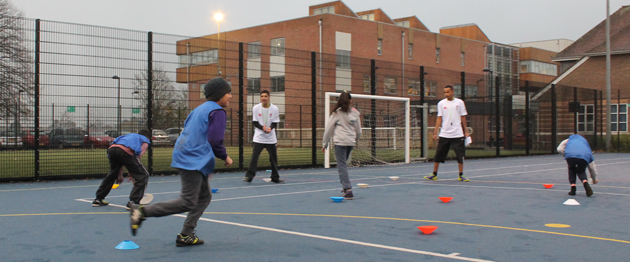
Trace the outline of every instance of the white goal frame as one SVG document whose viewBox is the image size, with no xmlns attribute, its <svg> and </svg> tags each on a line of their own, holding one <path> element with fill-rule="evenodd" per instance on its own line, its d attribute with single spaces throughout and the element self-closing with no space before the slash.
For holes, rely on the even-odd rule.
<svg viewBox="0 0 630 262">
<path fill-rule="evenodd" d="M 385 96 L 370 95 L 352 94 L 351 96 L 354 98 L 361 98 L 373 100 L 380 100 L 399 101 L 404 102 L 405 112 L 405 146 L 404 144 L 405 152 L 405 163 L 410 163 L 410 98 L 399 97 Z M 329 122 L 330 106 L 330 97 L 339 97 L 342 93 L 332 92 L 325 92 L 325 110 L 324 112 L 325 126 L 327 126 Z M 324 166 L 326 168 L 330 168 L 330 142 L 325 151 Z"/>
</svg>

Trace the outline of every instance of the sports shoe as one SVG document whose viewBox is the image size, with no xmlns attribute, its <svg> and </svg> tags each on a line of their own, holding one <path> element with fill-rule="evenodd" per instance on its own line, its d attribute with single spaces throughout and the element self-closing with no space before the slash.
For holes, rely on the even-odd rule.
<svg viewBox="0 0 630 262">
<path fill-rule="evenodd" d="M 285 181 L 280 179 L 274 179 L 276 180 L 272 179 L 271 182 L 276 183 L 285 183 Z"/>
<path fill-rule="evenodd" d="M 585 182 L 583 185 L 585 189 L 586 193 L 586 194 L 589 198 L 592 194 L 593 196 L 593 192 L 588 182 Z"/>
<path fill-rule="evenodd" d="M 134 204 L 132 204 L 130 208 L 131 208 L 130 217 L 130 223 L 132 235 L 135 236 L 137 232 L 137 231 L 140 227 L 141 223 L 145 220 L 143 211 L 142 210 L 143 206 Z"/>
<path fill-rule="evenodd" d="M 429 176 L 425 176 L 424 178 L 428 180 L 432 180 L 437 181 L 437 175 L 431 175 Z"/>
<path fill-rule="evenodd" d="M 193 233 L 192 235 L 189 235 L 185 237 L 180 234 L 178 234 L 176 241 L 176 246 L 179 247 L 194 245 L 199 245 L 204 244 L 204 241 L 200 239 Z"/>
<path fill-rule="evenodd" d="M 353 195 L 352 191 L 350 190 L 343 189 L 345 190 L 341 191 L 342 193 L 341 197 L 343 197 L 347 200 L 352 200 L 354 196 Z"/>
<path fill-rule="evenodd" d="M 245 182 L 249 182 L 248 183 L 252 182 L 253 178 L 254 177 L 247 177 L 247 176 L 243 178 L 244 183 Z"/>
<path fill-rule="evenodd" d="M 96 199 L 92 202 L 92 206 L 94 207 L 105 206 L 109 204 L 109 202 L 102 199 Z"/>
<path fill-rule="evenodd" d="M 460 175 L 462 176 L 459 176 L 458 180 L 461 181 L 465 182 L 469 182 L 469 178 L 468 180 L 464 175 Z"/>
<path fill-rule="evenodd" d="M 567 193 L 569 194 L 567 195 L 576 195 L 576 188 L 575 186 L 571 186 L 571 191 Z"/>
<path fill-rule="evenodd" d="M 133 201 L 128 201 L 127 205 L 126 203 L 126 208 L 127 210 L 131 210 L 131 206 L 135 204 Z"/>
</svg>

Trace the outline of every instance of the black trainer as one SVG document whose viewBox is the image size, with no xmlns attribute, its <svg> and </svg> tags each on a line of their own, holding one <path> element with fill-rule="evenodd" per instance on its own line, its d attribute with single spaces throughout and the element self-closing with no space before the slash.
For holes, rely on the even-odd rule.
<svg viewBox="0 0 630 262">
<path fill-rule="evenodd" d="M 131 210 L 131 206 L 135 204 L 133 201 L 128 201 L 127 206 L 126 204 L 126 209 L 129 210 Z"/>
<path fill-rule="evenodd" d="M 285 183 L 285 181 L 280 179 L 272 179 L 271 182 L 276 183 Z"/>
<path fill-rule="evenodd" d="M 132 204 L 130 208 L 131 209 L 130 216 L 130 223 L 132 235 L 135 236 L 137 232 L 137 231 L 140 227 L 141 223 L 145 220 L 144 214 L 142 210 L 143 206 L 134 204 Z"/>
<path fill-rule="evenodd" d="M 571 190 L 572 191 L 568 192 L 568 195 L 576 195 L 576 186 L 571 186 Z"/>
<path fill-rule="evenodd" d="M 179 247 L 194 245 L 199 245 L 204 244 L 204 241 L 200 239 L 193 233 L 192 235 L 185 236 L 185 238 L 182 234 L 178 234 L 176 241 L 176 246 Z"/>
<path fill-rule="evenodd" d="M 593 196 L 593 192 L 588 182 L 584 182 L 583 186 L 584 186 L 586 193 L 586 194 L 589 198 L 592 194 Z"/>
<path fill-rule="evenodd" d="M 243 178 L 244 183 L 245 182 L 249 182 L 248 183 L 252 182 L 253 178 L 254 177 L 247 177 L 247 176 Z"/>
<path fill-rule="evenodd" d="M 102 199 L 96 199 L 92 202 L 92 206 L 94 207 L 105 206 L 109 204 L 109 202 Z"/>
<path fill-rule="evenodd" d="M 347 200 L 352 200 L 354 196 L 353 195 L 352 191 L 350 190 L 346 190 L 345 188 L 342 192 L 341 198 L 342 197 L 343 197 Z"/>
</svg>

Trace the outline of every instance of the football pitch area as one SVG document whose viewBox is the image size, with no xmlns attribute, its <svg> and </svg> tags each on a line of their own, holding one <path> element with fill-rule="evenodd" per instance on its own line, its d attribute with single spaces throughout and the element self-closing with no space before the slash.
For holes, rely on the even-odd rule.
<svg viewBox="0 0 630 262">
<path fill-rule="evenodd" d="M 422 178 L 432 171 L 433 163 L 404 164 L 349 168 L 355 199 L 333 202 L 329 197 L 338 196 L 341 188 L 336 169 L 306 169 L 282 170 L 280 174 L 285 184 L 264 183 L 270 173 L 260 172 L 252 183 L 242 182 L 244 172 L 216 173 L 209 184 L 217 191 L 197 226 L 197 235 L 206 242 L 203 246 L 175 247 L 175 238 L 181 229 L 185 214 L 146 219 L 134 238 L 129 231 L 129 213 L 125 208 L 131 186 L 127 181 L 108 195 L 109 206 L 92 207 L 91 203 L 101 179 L 27 183 L 0 183 L 0 220 L 3 226 L 0 247 L 4 261 L 190 261 L 199 260 L 226 261 L 574 261 L 625 261 L 630 254 L 630 234 L 628 210 L 630 195 L 630 178 L 625 170 L 630 163 L 630 154 L 599 153 L 595 155 L 599 173 L 599 183 L 592 186 L 595 195 L 587 197 L 582 187 L 578 186 L 577 196 L 569 196 L 566 164 L 560 155 L 466 160 L 465 173 L 471 182 L 457 182 L 457 163 L 451 160 L 441 165 L 437 182 Z M 154 203 L 176 198 L 180 190 L 179 176 L 152 176 L 146 193 L 154 194 Z M 114 248 L 125 240 L 132 240 L 140 248 L 132 250 L 121 250 Z M 418 226 L 438 226 L 434 232 L 423 235 Z M 438 197 L 453 197 L 447 204 Z M 357 183 L 368 184 L 367 188 L 360 188 Z M 542 184 L 554 184 L 546 189 Z M 390 176 L 400 177 L 395 182 Z"/>
</svg>

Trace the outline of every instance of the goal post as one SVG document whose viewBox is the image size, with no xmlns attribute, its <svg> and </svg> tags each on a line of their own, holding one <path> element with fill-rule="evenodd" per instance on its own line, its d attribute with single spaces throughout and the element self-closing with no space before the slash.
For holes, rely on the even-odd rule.
<svg viewBox="0 0 630 262">
<path fill-rule="evenodd" d="M 362 115 L 370 114 L 369 110 L 377 112 L 377 116 L 370 116 L 377 121 L 367 124 L 361 119 L 364 134 L 353 151 L 353 159 L 363 149 L 362 157 L 369 158 L 372 162 L 381 163 L 398 162 L 411 163 L 410 151 L 411 139 L 411 109 L 410 98 L 404 97 L 352 94 L 352 106 L 356 107 L 364 105 Z M 325 109 L 324 113 L 325 125 L 328 125 L 331 108 L 331 97 L 339 97 L 341 93 L 331 92 L 325 92 Z M 404 150 L 404 160 L 391 160 L 391 156 L 384 159 L 378 159 L 375 155 L 377 150 L 381 154 L 387 154 L 396 155 L 402 157 L 400 150 Z M 426 128 L 418 128 L 422 130 L 412 130 L 416 133 L 419 132 L 417 139 L 425 146 L 427 145 L 426 136 Z M 375 110 L 367 103 L 374 100 L 386 101 L 387 107 L 382 106 Z M 330 155 L 331 147 L 329 142 L 329 147 L 325 149 L 324 167 L 330 168 Z M 425 108 L 423 115 L 427 115 L 426 104 L 424 105 L 415 105 L 414 110 L 417 108 Z M 375 143 L 375 135 L 380 135 L 378 142 Z M 371 141 L 365 138 L 366 134 L 372 137 Z M 422 116 L 424 121 L 422 121 L 426 127 L 426 117 Z M 391 107 L 393 107 L 393 114 L 389 112 Z M 404 135 L 396 134 L 401 131 Z M 390 102 L 395 105 L 390 107 Z"/>
</svg>

